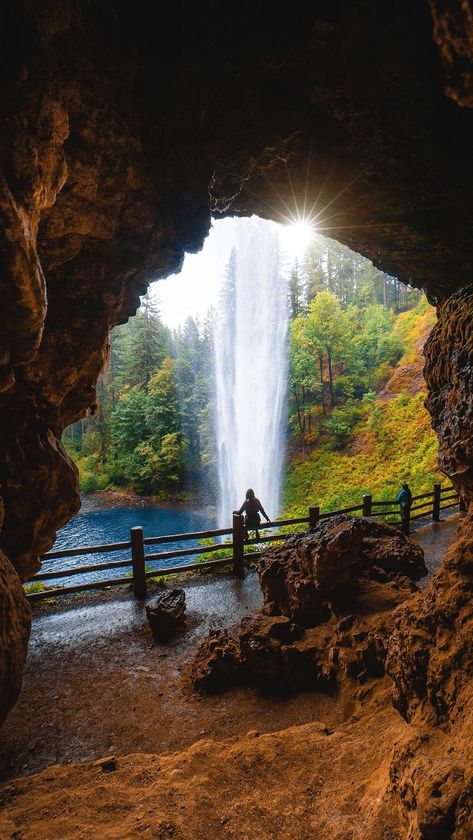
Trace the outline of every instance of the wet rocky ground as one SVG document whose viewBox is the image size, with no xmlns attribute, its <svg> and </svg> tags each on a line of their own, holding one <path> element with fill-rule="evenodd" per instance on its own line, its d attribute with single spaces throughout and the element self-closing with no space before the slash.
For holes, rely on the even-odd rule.
<svg viewBox="0 0 473 840">
<path fill-rule="evenodd" d="M 418 520 L 416 528 L 411 535 L 412 539 L 420 544 L 424 551 L 426 565 L 428 569 L 429 573 L 427 577 L 418 582 L 419 588 L 425 588 L 432 576 L 440 566 L 447 550 L 454 538 L 456 530 L 464 514 L 454 513 L 445 517 L 439 522 L 432 522 L 427 518 Z"/>
<path fill-rule="evenodd" d="M 230 627 L 261 607 L 262 597 L 256 572 L 250 570 L 242 582 L 226 574 L 210 577 L 186 576 L 187 618 L 185 628 L 167 645 L 154 641 L 147 625 L 144 605 L 135 602 L 127 590 L 85 593 L 35 607 L 31 640 L 21 696 L 0 734 L 0 779 L 33 773 L 55 763 L 65 763 L 116 753 L 165 753 L 181 750 L 203 737 L 222 739 L 252 731 L 269 732 L 319 719 L 334 727 L 351 717 L 353 710 L 353 697 L 335 699 L 323 693 L 306 691 L 290 697 L 266 696 L 253 688 L 242 688 L 220 695 L 202 698 L 192 690 L 188 669 L 196 649 L 212 628 Z M 421 525 L 412 537 L 423 546 L 430 575 L 439 567 L 459 521 L 457 513 L 438 524 Z"/>
</svg>

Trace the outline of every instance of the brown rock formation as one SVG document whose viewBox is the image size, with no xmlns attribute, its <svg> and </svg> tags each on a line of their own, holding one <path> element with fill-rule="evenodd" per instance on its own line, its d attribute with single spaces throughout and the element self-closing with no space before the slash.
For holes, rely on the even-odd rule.
<svg viewBox="0 0 473 840">
<path fill-rule="evenodd" d="M 133 755 L 118 758 L 115 772 L 103 772 L 102 761 L 52 767 L 40 774 L 13 781 L 0 790 L 0 837 L 13 840 L 21 834 L 29 840 L 58 840 L 87 833 L 88 840 L 101 840 L 106 836 L 124 840 L 134 837 L 216 840 L 220 838 L 266 840 L 281 836 L 288 840 L 318 837 L 330 840 L 407 840 L 404 821 L 387 793 L 390 744 L 406 735 L 408 727 L 391 708 L 385 706 L 370 715 L 371 738 L 366 739 L 366 721 L 348 724 L 332 734 L 320 722 L 254 738 L 254 732 L 236 742 L 201 740 L 184 752 L 161 756 Z"/>
<path fill-rule="evenodd" d="M 396 683 L 400 678 L 412 698 L 418 660 L 412 651 L 431 636 L 427 613 L 431 607 L 442 629 L 428 649 L 429 667 L 421 672 L 420 687 L 411 708 L 411 723 L 407 723 L 391 705 L 386 677 L 360 689 L 355 715 L 332 731 L 320 722 L 256 737 L 256 733 L 228 742 L 202 740 L 184 752 L 161 756 L 131 755 L 117 758 L 114 772 L 105 772 L 102 761 L 52 767 L 37 775 L 14 780 L 0 788 L 0 836 L 13 840 L 20 833 L 31 840 L 75 836 L 86 827 L 90 838 L 163 835 L 182 838 L 251 837 L 268 840 L 280 832 L 290 840 L 302 840 L 308 836 L 321 836 L 328 840 L 470 840 L 473 830 L 471 743 L 473 735 L 473 695 L 471 691 L 469 609 L 465 599 L 468 570 L 471 565 L 471 518 L 464 525 L 461 542 L 450 551 L 445 572 L 439 572 L 436 602 L 428 592 L 415 594 L 415 614 L 406 600 L 398 609 L 398 650 L 405 645 L 408 652 L 406 665 L 394 652 L 390 667 Z M 444 718 L 442 696 L 455 704 L 449 722 Z M 452 600 L 448 592 L 454 577 L 463 577 Z M 393 605 L 387 605 L 386 617 L 389 622 Z M 461 617 L 458 627 L 453 626 L 460 609 Z M 440 607 L 446 595 L 446 610 Z"/>
<path fill-rule="evenodd" d="M 7 711 L 15 702 L 20 691 L 23 666 L 26 656 L 26 647 L 29 637 L 31 621 L 31 611 L 23 592 L 21 581 L 7 558 L 0 551 L 0 724 L 2 723 Z"/>
<path fill-rule="evenodd" d="M 389 634 L 392 629 L 391 613 L 396 606 L 410 596 L 415 587 L 411 581 L 426 573 L 421 549 L 392 527 L 369 519 L 339 516 L 318 526 L 307 534 L 288 538 L 282 547 L 270 551 L 259 560 L 258 571 L 264 598 L 263 614 L 243 619 L 237 635 L 219 630 L 201 645 L 191 671 L 195 688 L 213 691 L 229 688 L 239 683 L 250 682 L 265 690 L 294 690 L 310 685 L 325 689 L 334 688 L 339 674 L 363 681 L 369 677 L 383 675 Z"/>
<path fill-rule="evenodd" d="M 266 552 L 259 562 L 258 571 L 265 602 L 265 610 L 270 614 L 282 614 L 304 627 L 311 627 L 328 618 L 337 602 L 343 604 L 346 597 L 351 604 L 364 573 L 386 579 L 387 574 L 404 575 L 415 581 L 427 574 L 422 550 L 393 527 L 370 519 L 341 515 L 321 523 L 314 529 L 306 534 L 288 538 L 282 547 Z"/>
<path fill-rule="evenodd" d="M 463 495 L 467 503 L 473 502 L 473 305 L 473 286 L 454 295 L 440 307 L 438 321 L 425 345 L 425 362 L 424 374 L 428 387 L 426 406 L 432 416 L 432 424 L 439 438 L 439 463 L 441 468 Z"/>
<path fill-rule="evenodd" d="M 407 606 L 395 611 L 395 630 L 390 640 L 388 670 L 394 682 L 394 695 L 395 705 L 407 720 L 412 721 L 421 715 L 440 725 L 450 724 L 455 721 L 463 692 L 470 682 L 473 671 L 473 604 L 471 596 L 473 587 L 473 542 L 471 538 L 473 523 L 473 513 L 463 523 L 458 541 L 449 551 L 442 567 L 435 579 L 435 585 L 413 597 Z"/>
<path fill-rule="evenodd" d="M 473 107 L 473 6 L 469 0 L 429 0 L 434 23 L 434 38 L 439 48 L 447 76 L 447 82 L 445 88 L 446 94 L 463 107 Z"/>
<path fill-rule="evenodd" d="M 164 641 L 168 640 L 183 624 L 185 620 L 186 598 L 184 589 L 173 589 L 158 595 L 153 604 L 146 605 L 146 614 L 150 628 L 155 638 Z"/>
<path fill-rule="evenodd" d="M 394 683 L 394 705 L 413 726 L 412 736 L 394 749 L 390 772 L 392 788 L 401 806 L 410 837 L 467 839 L 473 835 L 473 769 L 471 755 L 471 740 L 473 736 L 473 693 L 472 689 L 473 651 L 473 517 L 471 512 L 462 525 L 457 543 L 449 550 L 443 566 L 429 589 L 398 608 L 394 614 L 394 631 L 389 639 L 387 669 Z"/>
</svg>

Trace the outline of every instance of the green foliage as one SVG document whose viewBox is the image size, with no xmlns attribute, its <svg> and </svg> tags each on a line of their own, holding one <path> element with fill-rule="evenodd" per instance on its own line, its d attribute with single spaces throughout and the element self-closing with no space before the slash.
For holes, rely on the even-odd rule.
<svg viewBox="0 0 473 840">
<path fill-rule="evenodd" d="M 134 319 L 130 323 L 130 339 L 125 363 L 127 381 L 131 384 L 146 387 L 156 370 L 161 364 L 170 351 L 171 343 L 171 336 L 169 331 L 160 321 L 156 307 L 148 293 L 142 300 L 141 307 Z"/>
<path fill-rule="evenodd" d="M 233 562 L 233 555 L 231 545 L 231 540 L 225 540 L 222 544 L 221 549 L 214 551 L 198 555 L 198 562 L 203 563 L 214 560 L 223 560 L 228 559 L 228 565 L 231 566 Z M 257 551 L 257 545 L 247 545 L 245 544 L 243 549 L 245 557 Z M 199 541 L 199 545 L 204 546 L 214 546 L 216 541 L 212 538 L 204 538 Z M 212 572 L 212 569 L 204 569 L 198 570 L 200 574 L 207 574 Z M 250 557 L 245 562 L 245 566 L 248 567 L 252 561 Z"/>
<path fill-rule="evenodd" d="M 79 478 L 81 489 L 85 492 L 89 492 L 106 489 L 110 483 L 110 479 L 108 473 L 103 470 L 98 452 L 93 452 L 87 456 L 76 455 L 75 458 L 79 473 Z"/>
<path fill-rule="evenodd" d="M 132 484 L 137 491 L 146 493 L 177 492 L 182 487 L 186 444 L 180 432 L 180 418 L 173 360 L 167 357 L 151 378 L 147 391 L 137 387 L 127 387 L 119 398 L 112 416 L 112 439 L 114 446 L 114 473 Z"/>
<path fill-rule="evenodd" d="M 422 297 L 413 309 L 396 315 L 376 302 L 363 307 L 351 305 L 344 311 L 350 328 L 351 340 L 344 361 L 334 358 L 334 365 L 341 371 L 333 381 L 337 405 L 325 420 L 313 409 L 313 417 L 318 426 L 318 435 L 311 438 L 317 445 L 308 457 L 293 456 L 287 472 L 285 491 L 285 515 L 305 515 L 309 504 L 319 504 L 324 511 L 347 506 L 360 501 L 363 493 L 371 492 L 377 500 L 393 499 L 403 481 L 408 481 L 416 493 L 429 492 L 435 482 L 441 480 L 437 465 L 437 440 L 430 424 L 430 418 L 423 405 L 424 393 L 414 393 L 422 363 L 419 354 L 422 343 L 435 321 L 435 312 Z M 396 377 L 394 392 L 381 398 L 376 395 L 394 373 Z M 296 336 L 304 335 L 303 315 Z M 291 345 L 291 354 L 300 352 L 298 344 Z M 297 431 L 297 424 L 292 422 L 292 429 Z"/>
<path fill-rule="evenodd" d="M 385 480 L 408 469 L 390 470 L 388 459 L 392 440 L 398 441 L 399 434 L 386 419 L 387 406 L 375 397 L 384 387 L 389 397 L 389 379 L 399 373 L 402 365 L 416 364 L 419 345 L 433 321 L 433 310 L 416 290 L 411 290 L 374 268 L 370 262 L 337 243 L 317 236 L 302 263 L 294 263 L 289 280 L 289 307 L 290 311 L 288 428 L 294 457 L 287 480 L 287 503 L 290 509 L 314 499 L 329 500 L 351 495 L 355 487 L 338 470 L 339 463 L 349 457 L 349 452 L 362 452 L 353 475 L 367 489 L 380 461 Z M 97 414 L 71 426 L 63 436 L 68 450 L 78 465 L 81 489 L 87 492 L 117 485 L 131 486 L 135 491 L 173 499 L 199 493 L 207 501 L 214 501 L 217 485 L 217 456 L 214 430 L 213 311 L 202 324 L 190 319 L 172 335 L 162 323 L 150 297 L 146 296 L 136 317 L 111 332 L 109 363 L 99 380 Z M 400 417 L 403 410 L 416 410 L 430 458 L 436 447 L 422 407 L 414 402 L 402 377 L 396 381 L 396 400 L 389 401 L 389 409 Z M 235 253 L 231 253 L 219 306 L 231 309 L 235 302 Z M 373 447 L 373 460 L 365 460 L 366 448 Z M 424 474 L 432 475 L 433 461 L 429 461 Z M 309 459 L 299 463 L 297 458 L 312 451 Z M 314 486 L 311 476 L 314 470 L 319 482 Z M 412 417 L 403 420 L 412 429 Z"/>
<path fill-rule="evenodd" d="M 167 588 L 167 583 L 175 577 L 175 575 L 160 575 L 157 570 L 156 575 L 151 576 L 146 580 L 153 583 L 158 587 Z M 146 573 L 154 571 L 149 564 L 145 564 L 145 571 Z M 133 571 L 128 571 L 130 572 L 125 573 L 124 577 L 132 579 L 133 577 Z M 132 584 L 130 584 L 131 589 Z"/>
<path fill-rule="evenodd" d="M 323 510 L 332 510 L 361 501 L 363 493 L 372 493 L 376 500 L 393 499 L 403 481 L 408 481 L 416 494 L 430 491 L 435 482 L 442 479 L 437 467 L 437 439 L 430 426 L 430 419 L 423 405 L 425 395 L 420 393 L 413 396 L 406 394 L 382 404 L 371 398 L 364 401 L 361 419 L 351 430 L 343 451 L 335 451 L 330 438 L 307 458 L 293 461 L 289 466 L 285 488 L 285 515 L 297 516 L 305 514 L 310 504 L 319 504 Z"/>
<path fill-rule="evenodd" d="M 147 405 L 147 393 L 139 388 L 127 386 L 119 398 L 112 415 L 112 435 L 116 456 L 119 458 L 133 452 L 140 443 L 147 437 L 149 427 L 146 409 Z"/>
<path fill-rule="evenodd" d="M 324 427 L 328 431 L 330 436 L 327 445 L 331 448 L 339 450 L 345 448 L 348 443 L 351 433 L 363 415 L 363 409 L 361 405 L 353 400 L 348 400 L 343 407 L 338 407 L 334 409 L 330 417 L 324 421 Z"/>
<path fill-rule="evenodd" d="M 103 489 L 112 485 L 126 485 L 138 492 L 176 498 L 193 487 L 203 486 L 212 490 L 216 485 L 216 461 L 212 419 L 212 315 L 199 327 L 191 318 L 173 337 L 162 323 L 150 298 L 146 296 L 137 315 L 126 324 L 113 330 L 111 335 L 109 365 L 98 382 L 98 410 L 96 415 L 69 428 L 64 437 L 67 448 L 78 465 L 81 489 L 86 492 Z"/>
<path fill-rule="evenodd" d="M 297 316 L 292 323 L 290 337 L 290 382 L 289 427 L 302 443 L 313 443 L 317 438 L 318 413 L 321 407 L 323 416 L 332 411 L 332 417 L 322 425 L 333 437 L 333 448 L 342 448 L 347 443 L 354 420 L 336 409 L 363 399 L 364 394 L 374 388 L 378 390 L 382 388 L 405 353 L 411 337 L 407 334 L 412 322 L 407 313 L 396 316 L 393 310 L 377 302 L 359 303 L 350 302 L 344 307 L 333 291 L 322 290 L 316 292 L 305 311 Z M 419 317 L 424 318 L 425 306 L 423 301 L 415 308 Z M 399 330 L 398 322 L 406 325 Z"/>
<path fill-rule="evenodd" d="M 204 553 L 198 556 L 198 562 L 203 563 L 214 560 L 223 560 L 228 558 L 229 566 L 232 564 L 232 547 L 226 547 L 226 542 L 231 544 L 231 540 L 227 540 L 222 543 L 222 548 L 214 552 Z M 204 538 L 199 541 L 199 545 L 204 546 L 202 547 L 215 545 L 215 540 L 212 538 Z M 209 574 L 213 570 L 204 568 L 199 570 L 199 574 Z"/>
<path fill-rule="evenodd" d="M 26 594 L 31 594 L 43 592 L 47 591 L 48 587 L 41 581 L 34 581 L 32 582 L 23 584 L 23 589 Z"/>
<path fill-rule="evenodd" d="M 156 438 L 160 440 L 167 434 L 180 431 L 180 417 L 175 370 L 175 364 L 172 359 L 168 357 L 163 361 L 162 365 L 150 379 L 147 396 L 144 407 L 147 428 L 152 431 Z"/>
</svg>

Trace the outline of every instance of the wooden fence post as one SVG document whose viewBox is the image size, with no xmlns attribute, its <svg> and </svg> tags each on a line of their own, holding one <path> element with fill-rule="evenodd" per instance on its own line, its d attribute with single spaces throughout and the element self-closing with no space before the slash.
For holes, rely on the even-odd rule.
<svg viewBox="0 0 473 840">
<path fill-rule="evenodd" d="M 318 524 L 320 517 L 320 510 L 319 506 L 309 506 L 309 522 L 310 528 L 314 528 Z"/>
<path fill-rule="evenodd" d="M 403 510 L 401 511 L 402 525 L 401 529 L 403 533 L 408 537 L 410 533 L 410 506 L 408 506 Z"/>
<path fill-rule="evenodd" d="M 368 517 L 372 515 L 372 494 L 363 494 L 363 509 L 362 514 L 364 517 Z"/>
<path fill-rule="evenodd" d="M 245 535 L 244 528 L 244 520 L 242 515 L 237 514 L 233 514 L 233 570 L 236 577 L 240 578 L 244 578 L 244 539 Z"/>
<path fill-rule="evenodd" d="M 432 520 L 436 522 L 440 521 L 440 514 L 441 492 L 441 484 L 436 483 L 434 486 L 434 491 L 432 513 Z"/>
<path fill-rule="evenodd" d="M 146 599 L 147 593 L 147 583 L 145 573 L 145 562 L 144 545 L 143 528 L 138 526 L 130 528 L 133 579 L 133 585 L 134 593 L 136 598 L 142 600 Z"/>
</svg>

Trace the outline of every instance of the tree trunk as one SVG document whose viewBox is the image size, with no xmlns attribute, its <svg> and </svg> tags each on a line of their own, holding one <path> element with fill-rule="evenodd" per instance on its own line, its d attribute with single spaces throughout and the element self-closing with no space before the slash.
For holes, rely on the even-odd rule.
<svg viewBox="0 0 473 840">
<path fill-rule="evenodd" d="M 325 385 L 323 377 L 323 356 L 319 354 L 320 377 L 320 381 L 322 385 L 322 390 L 321 392 L 323 413 L 325 417 L 327 414 L 325 400 Z"/>
<path fill-rule="evenodd" d="M 333 387 L 333 378 L 332 365 L 331 352 L 330 347 L 327 346 L 328 369 L 329 373 L 329 386 L 331 403 L 331 407 L 334 408 L 335 405 Z"/>
<path fill-rule="evenodd" d="M 301 413 L 300 401 L 298 389 L 294 387 L 293 393 L 296 405 L 297 414 L 299 429 L 301 434 L 303 434 L 303 425 Z"/>
</svg>

